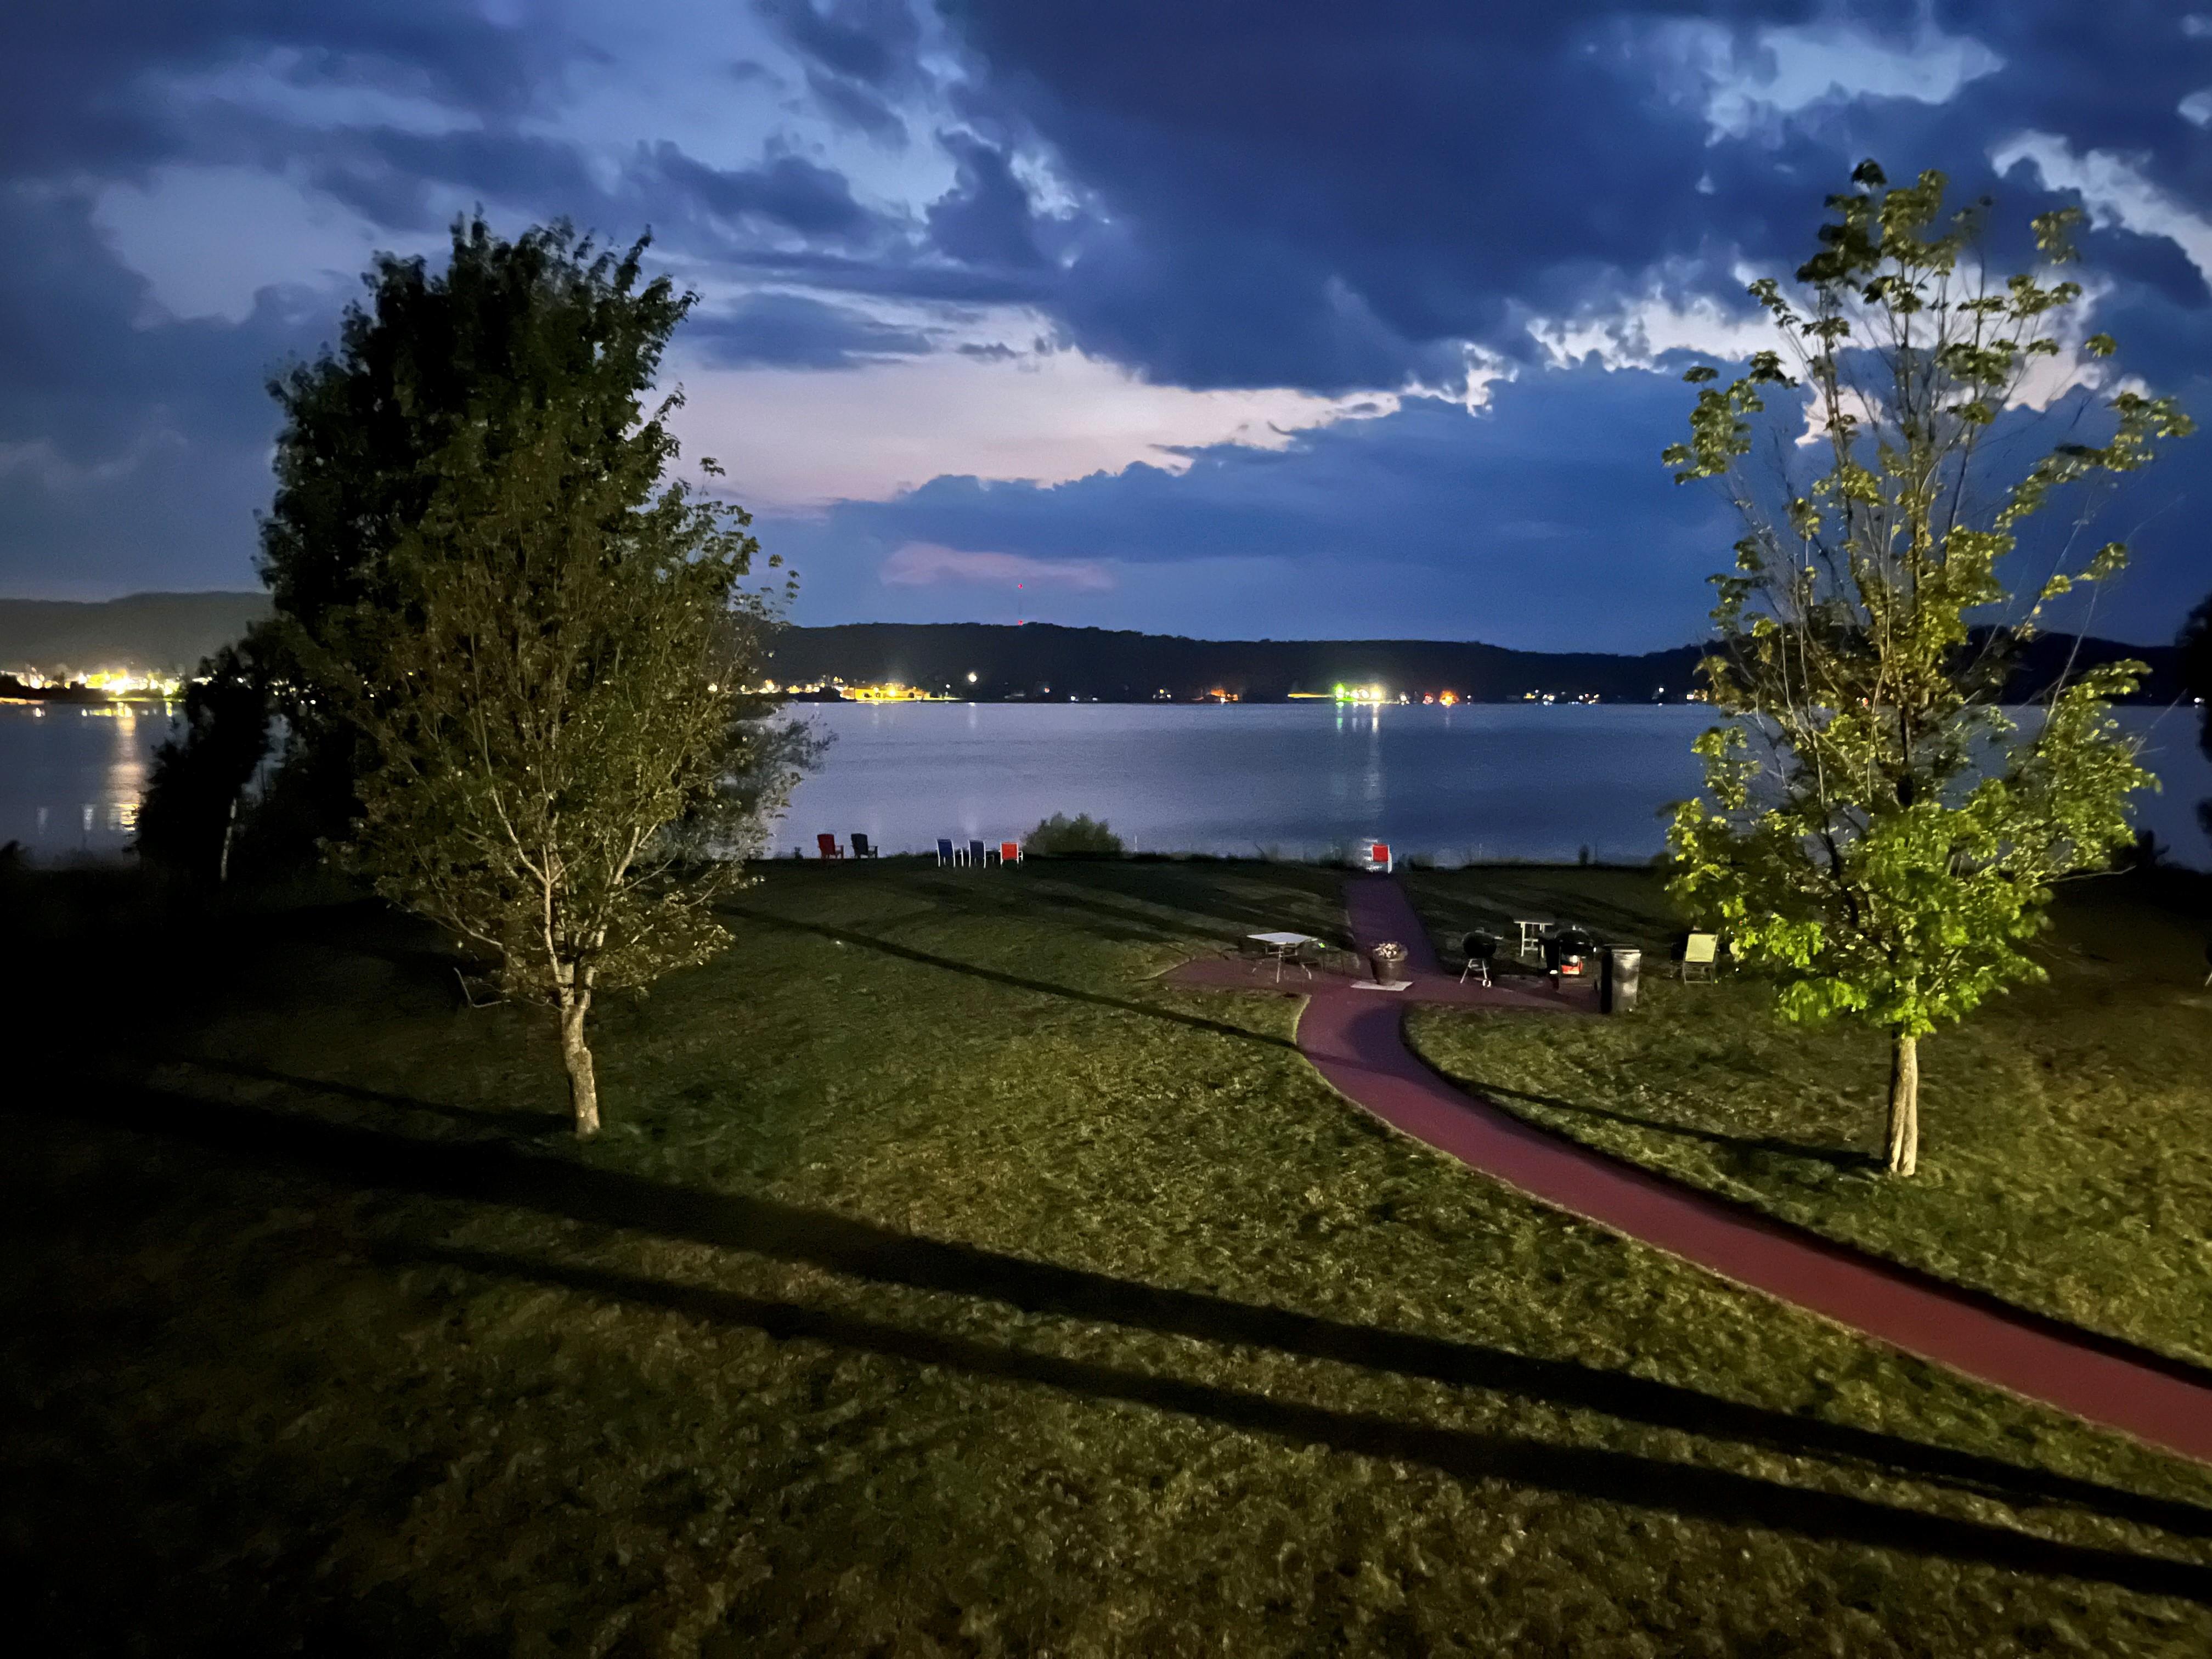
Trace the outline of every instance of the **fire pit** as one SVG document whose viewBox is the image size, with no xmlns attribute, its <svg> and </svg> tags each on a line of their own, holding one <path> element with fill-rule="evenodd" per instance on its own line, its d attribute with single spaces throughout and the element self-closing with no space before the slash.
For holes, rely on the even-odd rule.
<svg viewBox="0 0 2212 1659">
<path fill-rule="evenodd" d="M 1595 952 L 1595 942 L 1589 934 L 1577 928 L 1559 928 L 1546 937 L 1543 944 L 1547 969 L 1557 977 L 1579 977 L 1584 974 L 1586 959 Z"/>
</svg>

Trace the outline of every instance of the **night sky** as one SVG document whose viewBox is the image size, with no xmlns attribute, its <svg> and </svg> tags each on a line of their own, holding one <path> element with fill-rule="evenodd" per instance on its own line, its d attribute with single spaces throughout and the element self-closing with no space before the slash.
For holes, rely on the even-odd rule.
<svg viewBox="0 0 2212 1659">
<path fill-rule="evenodd" d="M 2098 376 L 2137 375 L 2212 420 L 2212 18 L 2166 0 L 2011 0 L 1967 4 L 1305 3 L 1304 0 L 85 0 L 0 7 L 0 592 L 59 599 L 253 585 L 253 514 L 269 496 L 270 370 L 327 342 L 374 249 L 439 255 L 453 216 L 479 204 L 505 234 L 560 215 L 621 243 L 650 228 L 655 262 L 703 295 L 670 358 L 687 457 L 718 456 L 763 539 L 803 573 L 798 621 L 1042 619 L 1221 636 L 1401 635 L 1638 650 L 1695 638 L 1736 530 L 1710 493 L 1673 486 L 1657 453 L 1685 432 L 1684 368 L 1772 344 L 1742 286 L 1809 253 L 1824 196 L 1870 154 L 1899 179 L 1930 166 L 1999 202 L 1990 262 L 2010 270 L 2029 214 L 2078 204 L 2090 315 L 2122 348 L 2110 370 L 2067 354 L 2012 423 L 2019 444 L 2094 428 Z M 2201 526 L 2211 430 L 2107 501 L 2087 534 L 2135 538 L 2138 565 L 2088 618 L 2098 633 L 2162 641 L 2212 583 Z"/>
</svg>

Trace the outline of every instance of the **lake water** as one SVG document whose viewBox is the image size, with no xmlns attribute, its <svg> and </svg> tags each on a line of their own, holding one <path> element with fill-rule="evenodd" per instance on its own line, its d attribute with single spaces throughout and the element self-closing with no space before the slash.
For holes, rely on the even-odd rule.
<svg viewBox="0 0 2212 1659">
<path fill-rule="evenodd" d="M 113 704 L 91 708 L 10 702 L 0 705 L 0 843 L 15 840 L 46 860 L 77 854 L 114 854 L 128 845 L 153 750 L 170 734 L 173 709 L 159 705 Z"/>
<path fill-rule="evenodd" d="M 792 711 L 834 738 L 820 771 L 802 783 L 774 842 L 782 855 L 828 830 L 844 843 L 857 829 L 888 851 L 929 851 L 939 836 L 995 842 L 1020 836 L 1054 811 L 1104 817 L 1133 849 L 1310 856 L 1369 836 L 1445 859 L 1573 860 L 1585 846 L 1602 860 L 1643 860 L 1663 847 L 1662 806 L 1696 790 L 1699 769 L 1687 745 L 1709 717 L 1697 706 L 1513 704 L 1340 709 L 1334 705 L 947 704 L 798 705 Z M 18 840 L 43 858 L 118 854 L 127 843 L 151 750 L 171 730 L 167 711 L 0 704 L 0 841 Z M 2194 805 L 2212 793 L 2212 769 L 2196 747 L 2196 710 L 2122 710 L 2166 788 L 2138 800 L 2138 817 L 2187 863 L 2212 863 Z"/>
</svg>

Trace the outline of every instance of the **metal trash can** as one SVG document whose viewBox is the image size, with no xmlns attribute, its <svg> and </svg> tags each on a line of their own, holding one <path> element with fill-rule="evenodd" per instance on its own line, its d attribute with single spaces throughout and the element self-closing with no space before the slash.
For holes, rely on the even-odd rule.
<svg viewBox="0 0 2212 1659">
<path fill-rule="evenodd" d="M 1610 945 L 1602 951 L 1600 989 L 1600 1011 L 1607 1015 L 1632 1012 L 1636 1006 L 1640 975 L 1641 949 Z"/>
<path fill-rule="evenodd" d="M 1390 983 L 1400 980 L 1407 953 L 1402 945 L 1394 942 L 1377 945 L 1370 953 L 1371 973 L 1377 983 Z"/>
</svg>

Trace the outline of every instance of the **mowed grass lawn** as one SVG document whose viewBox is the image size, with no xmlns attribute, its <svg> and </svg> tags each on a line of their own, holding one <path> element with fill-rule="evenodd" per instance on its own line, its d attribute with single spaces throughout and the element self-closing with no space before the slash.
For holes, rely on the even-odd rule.
<svg viewBox="0 0 2212 1659">
<path fill-rule="evenodd" d="M 0 1543 L 17 1571 L 9 1622 L 38 1653 L 1031 1654 L 2202 1654 L 2212 1646 L 2212 1474 L 1966 1382 L 1528 1201 L 1381 1127 L 1328 1090 L 1293 1051 L 1294 996 L 1177 994 L 1147 980 L 1196 946 L 1270 924 L 1339 930 L 1335 876 L 1289 866 L 1134 863 L 957 872 L 892 864 L 774 868 L 741 901 L 728 954 L 606 1014 L 599 1044 L 608 1133 L 581 1149 L 559 1127 L 560 1077 L 541 1028 L 517 1009 L 461 1009 L 427 936 L 368 905 L 234 914 L 184 944 L 117 936 L 77 998 L 85 1027 L 44 1016 L 16 1053 L 61 1052 L 50 1081 L 7 1092 L 0 1213 Z M 1563 1020 L 1511 1039 L 1571 1054 L 1601 1033 Z M 1930 1161 L 1951 1151 L 1932 1054 Z"/>
<path fill-rule="evenodd" d="M 2186 878 L 2098 878 L 2063 888 L 2051 930 L 2031 947 L 2049 979 L 2015 988 L 1922 1044 L 1921 1170 L 1907 1182 L 1878 1174 L 1888 1073 L 1881 1036 L 1847 1024 L 1810 1028 L 1777 1022 L 1770 986 L 1724 966 L 1717 983 L 1685 983 L 1647 970 L 1641 1009 L 1631 1018 L 1570 1021 L 1420 1009 L 1411 1022 L 1414 1044 L 1435 1066 L 1534 1121 L 1855 1244 L 2080 1324 L 2203 1364 L 2212 1364 L 2212 991 L 2204 987 L 2207 929 Z M 1589 921 L 1600 934 L 1664 946 L 1670 928 L 1658 879 L 1637 872 L 1468 872 L 1413 875 L 1417 902 L 1439 937 L 1507 913 L 1562 915 Z"/>
</svg>

